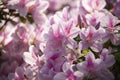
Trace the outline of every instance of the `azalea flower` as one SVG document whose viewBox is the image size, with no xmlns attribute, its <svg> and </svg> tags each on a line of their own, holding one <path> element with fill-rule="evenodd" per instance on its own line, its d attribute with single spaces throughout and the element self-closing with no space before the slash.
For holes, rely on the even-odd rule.
<svg viewBox="0 0 120 80">
<path fill-rule="evenodd" d="M 118 27 L 119 29 L 119 26 L 115 26 L 119 23 L 120 23 L 120 19 L 119 21 L 118 18 L 109 13 L 108 14 L 108 15 L 104 17 L 104 20 L 103 18 L 101 22 L 101 26 L 102 26 L 106 28 L 106 35 L 107 33 L 106 38 L 107 38 L 111 40 L 111 41 L 114 45 L 118 45 L 119 43 L 119 37 L 115 34 L 114 34 L 117 29 L 117 33 L 119 31 Z"/>
<path fill-rule="evenodd" d="M 102 19 L 105 15 L 103 12 L 95 11 L 94 12 L 90 14 L 86 14 L 86 17 L 85 15 L 87 22 L 87 24 L 89 25 L 96 26 L 99 22 L 101 26 L 100 20 L 101 22 L 101 17 Z"/>
<path fill-rule="evenodd" d="M 82 5 L 85 10 L 89 12 L 93 12 L 95 10 L 101 10 L 105 7 L 106 3 L 105 0 L 97 1 L 99 0 L 82 0 L 81 3 L 82 1 Z"/>
<path fill-rule="evenodd" d="M 101 53 L 100 57 L 103 61 L 103 62 L 107 67 L 111 67 L 115 62 L 115 58 L 111 53 L 110 55 L 108 49 L 103 49 Z"/>
<path fill-rule="evenodd" d="M 110 80 L 119 79 L 117 74 L 116 76 L 116 70 L 119 70 L 117 66 L 119 56 L 120 33 L 120 21 L 118 17 L 118 4 L 120 0 L 111 1 L 107 0 L 65 0 L 67 1 L 61 0 L 0 0 L 0 26 L 1 24 L 0 31 L 0 80 L 88 80 L 86 79 L 95 80 Z M 109 46 L 112 49 L 109 52 Z M 112 1 L 114 3 L 108 3 Z"/>
<path fill-rule="evenodd" d="M 74 71 L 72 68 L 73 65 L 71 65 L 67 62 L 66 61 L 63 65 L 62 70 L 63 68 L 63 72 L 58 73 L 54 76 L 54 80 L 82 80 L 83 74 L 82 73 L 78 71 Z"/>
<path fill-rule="evenodd" d="M 97 52 L 101 51 L 102 47 L 103 42 L 102 44 L 103 41 L 104 43 L 104 39 L 101 38 L 105 37 L 102 35 L 105 34 L 105 30 L 102 28 L 100 28 L 96 30 L 95 27 L 91 26 L 86 27 L 88 28 L 82 28 L 80 32 L 80 39 L 81 37 L 82 41 L 80 41 L 79 45 L 82 50 L 86 49 L 90 47 L 93 51 Z"/>
<path fill-rule="evenodd" d="M 26 5 L 29 1 L 30 0 L 11 0 L 9 1 L 8 2 L 8 8 L 15 9 L 17 9 L 21 16 L 25 17 L 27 15 L 28 11 L 28 9 Z"/>
<path fill-rule="evenodd" d="M 106 80 L 114 80 L 114 76 L 112 74 L 107 68 L 108 68 L 107 65 L 103 65 L 105 64 L 101 61 L 103 60 L 99 58 L 95 59 L 95 57 L 93 53 L 91 52 L 90 51 L 86 57 L 86 60 L 83 62 L 77 64 L 77 66 L 78 70 L 84 73 L 84 75 L 90 79 L 94 79 L 101 80 L 105 79 Z M 107 74 L 107 79 L 106 77 Z"/>
<path fill-rule="evenodd" d="M 30 1 L 27 5 L 29 12 L 31 13 L 34 20 L 36 24 L 42 24 L 46 21 L 44 20 L 47 20 L 47 18 L 45 14 L 44 13 L 47 8 L 48 8 L 49 4 L 47 1 L 37 0 L 32 0 L 34 1 Z"/>
</svg>

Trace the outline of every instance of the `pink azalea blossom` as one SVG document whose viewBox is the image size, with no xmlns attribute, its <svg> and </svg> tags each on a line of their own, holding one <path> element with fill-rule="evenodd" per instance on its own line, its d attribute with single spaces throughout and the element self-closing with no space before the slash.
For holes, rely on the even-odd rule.
<svg viewBox="0 0 120 80">
<path fill-rule="evenodd" d="M 44 11 L 48 8 L 49 4 L 47 1 L 37 0 L 33 1 L 30 1 L 27 5 L 28 8 L 30 13 L 31 13 L 36 24 L 43 24 L 47 18 L 46 19 L 46 15 L 42 12 L 46 12 Z"/>
<path fill-rule="evenodd" d="M 107 34 L 106 38 L 110 39 L 113 44 L 115 45 L 119 44 L 119 37 L 115 34 L 113 33 L 117 30 L 118 32 L 119 28 L 118 30 L 119 26 L 115 26 L 119 23 L 120 23 L 120 20 L 116 17 L 109 13 L 108 14 L 108 15 L 103 18 L 101 22 L 101 25 L 106 28 L 106 33 L 107 31 L 106 35 Z"/>
<path fill-rule="evenodd" d="M 99 70 L 102 66 L 100 66 L 101 62 L 101 59 L 95 59 L 95 57 L 93 53 L 91 52 L 90 51 L 86 57 L 86 61 L 82 62 L 77 64 L 77 69 L 78 67 L 79 71 L 84 71 L 85 74 L 91 73 L 95 71 L 95 70 Z M 98 66 L 99 66 L 99 67 L 98 68 Z"/>
<path fill-rule="evenodd" d="M 17 9 L 19 12 L 21 16 L 25 17 L 27 15 L 28 11 L 28 9 L 26 5 L 29 1 L 30 0 L 12 0 L 8 1 L 8 8 L 15 9 Z"/>
<path fill-rule="evenodd" d="M 48 0 L 50 4 L 49 8 L 48 9 L 52 12 L 53 10 L 53 12 L 60 9 L 63 5 L 69 4 L 71 1 L 72 0 L 65 0 L 67 1 L 61 0 L 63 1 L 55 0 Z"/>
<path fill-rule="evenodd" d="M 82 0 L 82 5 L 86 11 L 91 12 L 93 12 L 95 10 L 100 10 L 104 8 L 106 4 L 105 0 L 97 1 L 99 0 Z"/>
<path fill-rule="evenodd" d="M 77 23 L 73 21 L 75 20 L 70 16 L 72 15 L 68 14 L 68 7 L 65 7 L 62 12 L 57 12 L 56 15 L 54 15 L 53 19 L 54 23 L 59 25 L 59 28 L 61 33 L 65 39 L 65 44 L 69 46 L 67 47 L 74 48 L 76 47 L 76 42 L 72 39 L 75 38 L 77 36 L 80 30 L 79 28 L 75 26 L 76 24 Z M 64 21 L 66 22 L 63 22 Z"/>
<path fill-rule="evenodd" d="M 57 25 L 54 25 L 49 29 L 49 33 L 45 35 L 47 40 L 46 45 L 44 52 L 46 57 L 49 58 L 50 57 L 55 53 L 63 53 L 60 55 L 65 54 L 65 50 L 64 39 L 63 35 L 61 33 L 59 28 L 61 28 Z"/>
<path fill-rule="evenodd" d="M 58 73 L 54 76 L 54 80 L 82 80 L 83 74 L 82 73 L 78 71 L 74 71 L 72 68 L 72 65 L 68 64 L 70 63 L 65 62 L 62 68 L 63 70 L 63 72 Z"/>
<path fill-rule="evenodd" d="M 119 8 L 118 4 L 120 0 L 108 1 L 110 0 L 52 0 L 1 0 L 0 3 L 0 43 L 0 80 L 82 80 L 86 79 L 95 80 L 110 80 L 119 79 L 119 74 L 116 75 L 116 70 L 119 70 L 117 66 L 119 61 L 118 57 L 119 57 L 120 33 L 120 27 L 119 12 L 118 8 Z M 112 48 L 109 52 L 109 47 Z M 112 1 L 114 3 L 108 3 Z"/>
<path fill-rule="evenodd" d="M 89 25 L 96 26 L 101 20 L 105 15 L 103 12 L 94 11 L 93 13 L 89 14 L 88 14 L 85 16 L 87 21 L 88 26 Z"/>
<path fill-rule="evenodd" d="M 39 53 L 39 55 L 42 53 L 38 52 L 38 50 L 34 46 L 30 46 L 30 48 L 29 48 L 29 52 L 24 52 L 24 54 L 23 54 L 23 58 L 26 63 L 30 64 L 31 66 L 36 65 L 36 66 L 43 66 L 39 64 L 44 64 L 44 57 L 42 58 L 42 56 L 41 57 L 40 56 L 36 56 L 37 54 L 36 53 Z M 43 59 L 43 60 L 42 60 Z"/>
<path fill-rule="evenodd" d="M 88 26 L 87 30 L 86 28 L 82 28 L 80 32 L 80 39 L 81 37 L 82 41 L 80 41 L 79 45 L 82 49 L 82 50 L 86 49 L 90 47 L 91 49 L 97 52 L 98 52 L 102 49 L 102 45 L 104 41 L 104 39 L 101 39 L 105 36 L 101 35 L 105 33 L 105 30 L 102 28 L 97 29 L 99 30 L 94 29 L 96 28 L 92 26 Z"/>
<path fill-rule="evenodd" d="M 93 53 L 89 52 L 87 56 L 86 57 L 86 61 L 79 63 L 77 65 L 78 70 L 84 73 L 84 75 L 91 79 L 94 78 L 100 80 L 104 80 L 102 79 L 109 80 L 114 80 L 114 78 L 110 71 L 106 68 L 108 68 L 107 65 L 105 67 L 103 62 L 102 64 L 102 59 L 99 58 L 95 59 L 95 57 Z M 107 75 L 107 79 L 106 76 L 105 75 Z"/>
<path fill-rule="evenodd" d="M 110 55 L 108 49 L 103 49 L 101 53 L 100 57 L 103 61 L 103 64 L 104 62 L 107 67 L 108 67 L 112 66 L 115 62 L 115 57 L 112 55 Z"/>
</svg>

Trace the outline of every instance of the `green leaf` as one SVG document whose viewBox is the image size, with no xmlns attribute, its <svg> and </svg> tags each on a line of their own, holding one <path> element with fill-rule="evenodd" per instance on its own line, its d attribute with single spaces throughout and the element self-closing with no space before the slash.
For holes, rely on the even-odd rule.
<svg viewBox="0 0 120 80">
<path fill-rule="evenodd" d="M 76 35 L 78 36 L 74 38 L 75 42 L 76 40 L 78 44 L 81 40 L 79 35 Z"/>
<path fill-rule="evenodd" d="M 20 19 L 22 23 L 26 23 L 26 18 L 20 16 Z"/>
<path fill-rule="evenodd" d="M 33 18 L 31 14 L 28 14 L 27 17 L 27 19 L 31 24 L 35 22 L 34 21 Z"/>
<path fill-rule="evenodd" d="M 110 40 L 109 40 L 105 43 L 104 44 L 104 48 L 110 48 L 108 47 L 112 45 L 112 44 Z"/>
<path fill-rule="evenodd" d="M 115 53 L 115 59 L 118 61 L 120 61 L 120 52 L 116 52 L 118 53 Z"/>
<path fill-rule="evenodd" d="M 88 52 L 92 51 L 89 49 L 84 49 L 86 50 L 82 50 L 82 54 L 80 54 L 80 57 L 85 56 L 89 53 Z"/>
</svg>

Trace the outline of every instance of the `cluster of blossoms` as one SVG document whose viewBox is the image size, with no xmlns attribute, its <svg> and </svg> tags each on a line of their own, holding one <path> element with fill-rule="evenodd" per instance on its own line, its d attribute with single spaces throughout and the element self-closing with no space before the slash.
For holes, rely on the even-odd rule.
<svg viewBox="0 0 120 80">
<path fill-rule="evenodd" d="M 120 64 L 119 60 L 117 60 L 116 56 L 120 55 L 120 48 L 119 50 L 120 44 L 120 0 L 80 0 L 22 0 L 1 0 L 0 3 L 0 16 L 0 80 L 111 80 L 120 79 L 120 71 L 116 76 L 115 70 L 120 70 L 120 69 L 116 69 L 117 62 Z"/>
</svg>

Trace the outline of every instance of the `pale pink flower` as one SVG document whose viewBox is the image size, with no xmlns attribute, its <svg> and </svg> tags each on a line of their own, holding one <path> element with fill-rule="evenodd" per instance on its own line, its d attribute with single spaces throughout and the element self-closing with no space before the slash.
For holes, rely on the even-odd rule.
<svg viewBox="0 0 120 80">
<path fill-rule="evenodd" d="M 103 61 L 103 62 L 107 67 L 111 67 L 115 62 L 115 58 L 111 53 L 110 55 L 108 49 L 104 48 L 101 53 L 100 57 Z"/>
<path fill-rule="evenodd" d="M 65 40 L 65 44 L 69 47 L 71 48 L 75 48 L 76 46 L 76 42 L 72 39 L 75 38 L 77 36 L 80 30 L 77 26 L 76 28 L 76 23 L 74 19 L 72 18 L 71 14 L 68 13 L 68 7 L 65 7 L 62 12 L 57 12 L 53 17 L 52 22 L 54 22 L 54 24 L 58 24 L 60 31 L 63 36 Z"/>
<path fill-rule="evenodd" d="M 86 11 L 91 12 L 93 12 L 95 10 L 101 10 L 105 7 L 106 3 L 105 0 L 82 0 L 82 5 Z"/>
<path fill-rule="evenodd" d="M 23 58 L 26 63 L 31 65 L 32 66 L 42 66 L 44 63 L 44 57 L 43 56 L 39 56 L 40 54 L 41 54 L 34 46 L 30 46 L 29 48 L 29 52 L 24 52 L 23 57 Z M 39 55 L 38 54 L 35 53 L 39 53 Z M 37 57 L 36 55 L 37 55 L 38 55 Z M 43 60 L 42 61 L 42 59 L 43 59 Z"/>
<path fill-rule="evenodd" d="M 120 20 L 116 17 L 109 13 L 106 13 L 109 15 L 107 15 L 102 19 L 101 20 L 101 26 L 105 27 L 106 29 L 106 34 L 107 34 L 106 38 L 110 39 L 112 43 L 112 44 L 117 45 L 119 44 L 119 37 L 116 35 L 116 30 L 118 32 L 119 30 L 119 26 L 115 26 L 119 23 L 120 23 Z M 117 33 L 118 34 L 120 33 Z"/>
<path fill-rule="evenodd" d="M 83 76 L 83 73 L 82 73 L 78 71 L 74 71 L 72 68 L 73 65 L 71 65 L 67 62 L 64 63 L 62 68 L 63 72 L 61 72 L 57 73 L 54 77 L 54 80 L 82 80 Z"/>
<path fill-rule="evenodd" d="M 49 58 L 50 57 L 55 53 L 63 53 L 61 55 L 65 54 L 65 50 L 64 39 L 63 35 L 62 35 L 60 30 L 60 26 L 59 26 L 55 24 L 48 30 L 50 31 L 46 34 L 45 35 L 45 36 L 47 40 L 44 52 L 46 57 Z M 49 53 L 49 54 L 48 55 L 48 53 Z"/>
<path fill-rule="evenodd" d="M 95 59 L 95 57 L 93 53 L 91 52 L 90 51 L 86 57 L 86 60 L 83 62 L 77 64 L 77 66 L 78 70 L 84 73 L 84 75 L 90 79 L 94 79 L 92 78 L 99 80 L 114 80 L 114 77 L 112 73 L 107 69 L 109 67 L 103 63 L 102 59 L 99 58 Z"/>
<path fill-rule="evenodd" d="M 45 23 L 45 22 L 47 18 L 45 14 L 44 13 L 47 8 L 48 8 L 49 4 L 47 1 L 37 0 L 33 1 L 30 1 L 27 5 L 28 8 L 30 13 L 31 13 L 34 20 L 36 24 L 41 24 Z"/>
<path fill-rule="evenodd" d="M 81 49 L 82 47 L 82 50 L 86 49 L 90 47 L 93 51 L 97 52 L 101 51 L 103 42 L 104 42 L 104 41 L 103 37 L 106 36 L 102 34 L 105 34 L 105 30 L 102 28 L 100 28 L 96 30 L 95 27 L 91 26 L 86 27 L 88 28 L 82 28 L 80 32 L 80 38 L 83 40 L 81 41 L 80 41 L 79 45 Z"/>
<path fill-rule="evenodd" d="M 103 12 L 98 11 L 94 11 L 94 12 L 90 14 L 86 14 L 85 17 L 87 21 L 88 26 L 89 25 L 96 26 L 101 20 L 105 15 Z M 101 24 L 101 23 L 100 22 L 100 24 Z"/>
<path fill-rule="evenodd" d="M 28 11 L 28 9 L 26 5 L 29 1 L 30 0 L 11 0 L 9 1 L 8 2 L 8 8 L 15 9 L 17 9 L 20 14 L 20 16 L 26 17 L 25 16 L 27 15 Z"/>
<path fill-rule="evenodd" d="M 62 5 L 63 6 L 70 3 L 72 1 L 70 0 L 65 0 L 67 1 L 61 0 L 62 1 L 58 0 L 48 0 L 50 4 L 49 8 L 48 9 L 52 12 L 53 10 L 53 12 L 60 9 L 61 7 L 62 9 Z"/>
</svg>

